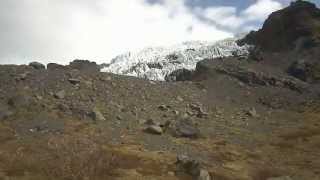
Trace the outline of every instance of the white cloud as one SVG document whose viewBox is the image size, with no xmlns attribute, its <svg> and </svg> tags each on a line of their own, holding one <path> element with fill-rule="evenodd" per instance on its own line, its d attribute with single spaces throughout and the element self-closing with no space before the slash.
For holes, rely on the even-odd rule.
<svg viewBox="0 0 320 180">
<path fill-rule="evenodd" d="M 206 18 L 210 20 L 218 25 L 229 28 L 234 29 L 238 28 L 244 24 L 245 20 L 237 15 L 237 9 L 234 7 L 222 6 L 220 7 L 211 7 L 203 9 L 198 10 L 198 14 L 200 14 Z"/>
<path fill-rule="evenodd" d="M 243 15 L 247 17 L 248 20 L 258 20 L 262 21 L 266 19 L 268 16 L 268 15 L 277 10 L 281 9 L 283 6 L 280 2 L 273 0 L 258 0 L 257 2 L 246 9 L 243 13 Z"/>
<path fill-rule="evenodd" d="M 0 27 L 2 27 L 0 34 L 0 63 L 26 63 L 32 60 L 36 60 L 46 63 L 51 62 L 66 63 L 76 58 L 88 59 L 100 62 L 105 62 L 109 60 L 113 57 L 125 51 L 139 49 L 148 46 L 167 45 L 189 40 L 217 40 L 232 36 L 232 33 L 220 30 L 215 27 L 204 22 L 194 15 L 190 9 L 186 7 L 183 0 L 164 0 L 164 4 L 156 4 L 152 5 L 148 4 L 143 0 L 90 0 L 92 1 L 81 0 L 1 0 L 0 13 Z"/>
<path fill-rule="evenodd" d="M 258 0 L 247 8 L 243 10 L 238 12 L 236 7 L 228 6 L 213 7 L 197 8 L 196 10 L 197 14 L 214 24 L 230 30 L 236 32 L 241 33 L 241 31 L 249 31 L 249 27 L 251 30 L 259 28 L 257 26 L 253 26 L 252 23 L 256 25 L 261 23 L 273 12 L 282 8 L 284 5 L 275 0 Z"/>
</svg>

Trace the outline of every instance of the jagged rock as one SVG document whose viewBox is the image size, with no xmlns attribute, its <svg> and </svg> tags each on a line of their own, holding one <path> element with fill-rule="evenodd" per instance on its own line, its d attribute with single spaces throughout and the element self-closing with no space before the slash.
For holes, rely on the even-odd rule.
<svg viewBox="0 0 320 180">
<path fill-rule="evenodd" d="M 105 121 L 106 119 L 100 111 L 96 108 L 94 108 L 90 114 L 89 112 L 89 115 L 93 120 L 98 121 Z"/>
<path fill-rule="evenodd" d="M 191 120 L 186 119 L 182 119 L 174 124 L 170 127 L 172 132 L 174 136 L 178 137 L 193 138 L 198 138 L 200 135 L 200 130 L 196 127 L 195 126 L 191 121 Z"/>
<path fill-rule="evenodd" d="M 184 69 L 180 69 L 176 70 L 165 76 L 165 80 L 168 81 L 188 81 L 192 79 L 193 71 L 186 69 L 182 68 Z"/>
<path fill-rule="evenodd" d="M 145 128 L 145 132 L 153 134 L 156 134 L 160 135 L 164 132 L 163 131 L 162 127 L 161 127 L 157 125 L 149 125 L 149 126 Z"/>
<path fill-rule="evenodd" d="M 58 99 L 64 99 L 66 94 L 67 93 L 63 90 L 62 90 L 58 91 L 58 92 L 54 94 L 54 97 Z"/>
<path fill-rule="evenodd" d="M 291 180 L 293 179 L 288 176 L 282 176 L 280 177 L 275 177 L 269 178 L 266 180 Z"/>
<path fill-rule="evenodd" d="M 33 67 L 33 68 L 38 70 L 43 69 L 45 69 L 45 65 L 42 64 L 38 62 L 32 62 L 28 64 L 30 65 L 29 66 Z"/>
<path fill-rule="evenodd" d="M 298 0 L 299 1 L 292 2 L 290 6 L 281 10 L 272 13 L 265 22 L 262 28 L 258 31 L 253 31 L 246 36 L 243 40 L 239 41 L 240 45 L 246 43 L 261 47 L 264 51 L 279 51 L 295 49 L 297 45 L 302 42 L 305 44 L 301 46 L 309 47 L 308 45 L 316 44 L 319 42 L 319 38 L 318 34 L 320 17 L 320 10 L 316 6 L 316 5 L 310 2 Z M 301 38 L 309 40 L 307 41 L 305 40 L 301 41 Z"/>
</svg>

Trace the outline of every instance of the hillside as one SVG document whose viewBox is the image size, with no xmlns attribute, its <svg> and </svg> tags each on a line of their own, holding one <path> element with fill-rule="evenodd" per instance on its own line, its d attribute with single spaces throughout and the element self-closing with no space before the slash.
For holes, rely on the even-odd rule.
<svg viewBox="0 0 320 180">
<path fill-rule="evenodd" d="M 287 37 L 287 32 L 315 25 L 320 22 L 316 14 L 319 10 L 313 4 L 299 0 L 286 8 L 270 15 L 262 29 L 239 40 L 228 40 L 212 44 L 200 42 L 185 43 L 172 48 L 150 48 L 137 53 L 126 54 L 116 58 L 101 71 L 101 66 L 89 61 L 76 60 L 65 66 L 53 63 L 46 66 L 36 62 L 25 65 L 0 65 L 0 180 L 192 180 L 320 180 L 320 120 L 319 53 L 320 47 L 316 40 L 317 32 L 312 30 L 309 34 L 298 33 L 296 38 Z M 164 81 L 169 74 L 182 68 L 193 71 L 180 71 L 188 74 L 188 78 Z M 271 25 L 280 22 L 285 22 L 289 15 L 292 25 L 282 27 L 283 34 L 273 33 L 279 27 Z M 309 39 L 313 40 L 310 47 L 309 40 L 297 46 L 292 45 L 299 39 Z M 308 21 L 300 25 L 301 17 L 308 17 Z M 269 39 L 260 39 L 266 35 Z"/>
</svg>

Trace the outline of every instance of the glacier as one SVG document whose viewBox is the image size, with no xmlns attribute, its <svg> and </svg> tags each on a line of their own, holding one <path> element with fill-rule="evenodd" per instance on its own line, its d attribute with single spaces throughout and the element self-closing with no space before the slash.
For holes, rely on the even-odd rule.
<svg viewBox="0 0 320 180">
<path fill-rule="evenodd" d="M 190 41 L 166 47 L 153 47 L 145 48 L 140 51 L 134 52 L 128 52 L 118 56 L 111 60 L 109 64 L 103 66 L 101 70 L 103 72 L 107 72 L 122 75 L 133 76 L 155 81 L 165 81 L 165 77 L 176 70 L 181 69 L 195 70 L 197 62 L 198 62 L 204 59 L 212 59 L 220 57 L 237 56 L 248 56 L 250 47 L 246 45 L 240 47 L 236 42 L 238 38 L 230 38 L 223 40 L 214 42 L 198 41 Z"/>
</svg>

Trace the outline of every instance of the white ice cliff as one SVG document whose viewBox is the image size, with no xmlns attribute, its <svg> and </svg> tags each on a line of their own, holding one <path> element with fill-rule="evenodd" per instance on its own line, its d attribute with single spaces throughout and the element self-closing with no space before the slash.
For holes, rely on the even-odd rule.
<svg viewBox="0 0 320 180">
<path fill-rule="evenodd" d="M 151 80 L 165 81 L 165 76 L 178 69 L 183 69 L 194 70 L 198 61 L 209 58 L 211 59 L 219 57 L 236 56 L 244 56 L 248 54 L 248 46 L 238 46 L 235 39 L 227 39 L 222 41 L 214 42 L 192 41 L 168 47 L 160 47 L 146 48 L 138 52 L 129 52 L 118 56 L 113 59 L 110 64 L 101 69 L 102 72 L 109 72 L 122 75 L 134 76 Z"/>
</svg>

